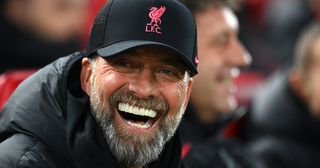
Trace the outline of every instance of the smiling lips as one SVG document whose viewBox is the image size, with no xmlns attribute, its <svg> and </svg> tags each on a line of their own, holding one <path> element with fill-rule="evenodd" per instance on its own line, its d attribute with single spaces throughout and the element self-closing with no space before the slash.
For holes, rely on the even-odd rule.
<svg viewBox="0 0 320 168">
<path fill-rule="evenodd" d="M 239 76 L 240 72 L 238 68 L 232 68 L 230 69 L 221 69 L 217 75 L 216 77 L 216 81 L 220 83 L 231 84 L 235 78 Z"/>
<path fill-rule="evenodd" d="M 157 115 L 157 113 L 155 110 L 142 108 L 140 107 L 129 105 L 130 104 L 120 102 L 118 105 L 118 109 L 121 117 L 130 125 L 137 128 L 143 129 L 147 129 L 151 127 L 155 120 Z"/>
</svg>

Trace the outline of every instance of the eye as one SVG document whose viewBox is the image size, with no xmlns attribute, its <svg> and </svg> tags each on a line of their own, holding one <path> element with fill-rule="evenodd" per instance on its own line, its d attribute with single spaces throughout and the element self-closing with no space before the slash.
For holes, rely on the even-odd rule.
<svg viewBox="0 0 320 168">
<path fill-rule="evenodd" d="M 123 60 L 120 60 L 116 61 L 114 65 L 121 67 L 125 67 L 128 68 L 132 67 L 132 65 L 129 61 Z"/>
<path fill-rule="evenodd" d="M 172 76 L 177 76 L 177 73 L 170 69 L 160 69 L 159 73 L 160 71 L 160 73 Z"/>
<path fill-rule="evenodd" d="M 169 81 L 177 81 L 182 79 L 183 77 L 183 76 L 179 69 L 174 67 L 159 67 L 156 72 L 157 72 L 157 76 L 162 80 Z"/>
<path fill-rule="evenodd" d="M 230 33 L 226 32 L 219 34 L 219 37 L 218 35 L 215 41 L 216 43 L 217 44 L 221 46 L 228 44 L 228 42 L 229 42 L 231 37 Z"/>
<path fill-rule="evenodd" d="M 120 58 L 116 59 L 114 59 L 110 61 L 110 64 L 116 69 L 121 72 L 125 73 L 129 73 L 134 71 L 134 70 L 139 68 L 139 65 L 133 61 L 128 59 Z"/>
</svg>

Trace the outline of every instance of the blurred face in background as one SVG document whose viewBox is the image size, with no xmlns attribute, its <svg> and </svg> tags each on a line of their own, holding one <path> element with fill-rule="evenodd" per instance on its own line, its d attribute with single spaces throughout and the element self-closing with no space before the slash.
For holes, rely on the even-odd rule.
<svg viewBox="0 0 320 168">
<path fill-rule="evenodd" d="M 25 30 L 43 38 L 52 40 L 56 41 L 60 41 L 71 38 L 80 34 L 84 25 L 84 18 L 87 6 L 88 0 L 8 0 L 6 8 L 6 13 L 8 20 L 9 20 L 19 27 Z"/>
<path fill-rule="evenodd" d="M 312 114 L 320 118 L 320 36 L 312 45 L 310 48 L 310 54 L 311 58 L 310 65 L 305 68 L 309 68 L 304 73 L 304 78 L 302 78 L 303 87 L 301 88 L 306 99 L 307 104 Z"/>
<path fill-rule="evenodd" d="M 320 21 L 320 0 L 309 0 L 309 3 L 311 10 L 312 11 L 314 16 L 316 20 Z"/>
<path fill-rule="evenodd" d="M 194 83 L 191 96 L 191 101 L 193 106 L 199 113 L 199 118 L 205 122 L 212 122 L 219 116 L 233 110 L 238 106 L 234 96 L 235 88 L 233 81 L 234 79 L 239 73 L 238 67 L 247 65 L 252 61 L 250 56 L 237 37 L 238 29 L 238 21 L 234 13 L 228 8 L 212 6 L 203 11 L 197 12 L 195 16 L 197 24 L 198 38 L 198 55 L 199 59 L 198 70 L 199 74 L 194 79 Z"/>
</svg>

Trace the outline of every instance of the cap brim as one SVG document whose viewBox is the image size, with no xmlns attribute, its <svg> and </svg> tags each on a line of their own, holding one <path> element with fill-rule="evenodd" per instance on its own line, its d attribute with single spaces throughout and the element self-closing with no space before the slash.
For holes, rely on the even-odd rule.
<svg viewBox="0 0 320 168">
<path fill-rule="evenodd" d="M 183 60 L 187 67 L 191 72 L 191 76 L 192 76 L 198 73 L 196 68 L 190 60 L 181 52 L 175 48 L 166 44 L 161 43 L 152 41 L 134 40 L 130 40 L 128 41 L 124 41 L 113 44 L 106 47 L 101 48 L 97 50 L 97 54 L 98 54 L 103 57 L 107 57 L 115 55 L 132 48 L 144 46 L 156 46 L 163 47 L 169 49 L 174 52 Z"/>
</svg>

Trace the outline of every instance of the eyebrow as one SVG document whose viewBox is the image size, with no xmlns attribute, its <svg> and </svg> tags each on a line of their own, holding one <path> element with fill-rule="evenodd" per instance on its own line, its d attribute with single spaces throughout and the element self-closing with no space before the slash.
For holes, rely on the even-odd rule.
<svg viewBox="0 0 320 168">
<path fill-rule="evenodd" d="M 186 66 L 184 62 L 178 58 L 164 58 L 160 60 L 162 62 L 168 65 L 180 68 L 182 68 L 186 69 Z"/>
<path fill-rule="evenodd" d="M 132 50 L 128 50 L 121 53 L 121 54 L 126 55 L 139 55 L 139 53 L 134 49 L 130 49 Z"/>
<path fill-rule="evenodd" d="M 170 52 L 168 53 L 162 54 L 160 55 L 167 56 L 167 58 L 161 58 L 159 62 L 161 62 L 168 65 L 180 68 L 187 69 L 185 64 L 180 58 L 178 55 Z M 139 52 L 138 52 L 135 50 L 129 50 L 124 52 L 123 51 L 122 55 L 126 55 L 131 56 L 139 57 Z M 175 58 L 170 58 L 173 57 Z"/>
</svg>

